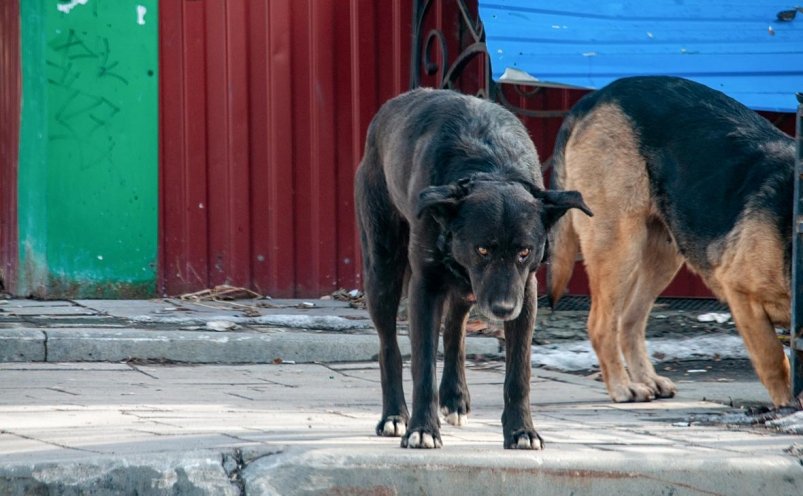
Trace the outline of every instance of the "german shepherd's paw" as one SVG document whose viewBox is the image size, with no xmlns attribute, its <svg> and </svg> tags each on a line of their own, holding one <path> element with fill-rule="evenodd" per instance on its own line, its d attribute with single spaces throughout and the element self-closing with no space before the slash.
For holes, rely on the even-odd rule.
<svg viewBox="0 0 803 496">
<path fill-rule="evenodd" d="M 614 402 L 624 403 L 625 402 L 648 402 L 654 400 L 656 396 L 654 390 L 647 384 L 635 382 L 627 382 L 620 384 L 612 385 L 609 389 L 610 396 Z"/>
<path fill-rule="evenodd" d="M 544 448 L 544 441 L 534 429 L 518 429 L 509 434 L 505 434 L 505 438 L 504 449 L 519 449 L 540 450 Z"/>
<path fill-rule="evenodd" d="M 653 373 L 648 375 L 635 376 L 633 379 L 633 383 L 646 385 L 652 392 L 654 399 L 665 398 L 671 398 L 675 396 L 677 392 L 677 388 L 671 380 L 665 377 Z"/>
<path fill-rule="evenodd" d="M 382 419 L 377 425 L 376 431 L 378 436 L 393 437 L 401 437 L 406 433 L 407 419 L 398 415 L 391 415 Z"/>
<path fill-rule="evenodd" d="M 412 448 L 427 449 L 442 448 L 442 441 L 439 433 L 437 429 L 433 429 L 432 432 L 424 428 L 418 428 L 412 429 L 401 439 L 401 448 Z"/>
<path fill-rule="evenodd" d="M 671 398 L 675 396 L 677 392 L 677 387 L 669 378 L 656 375 L 651 378 L 655 397 L 658 398 Z"/>
</svg>

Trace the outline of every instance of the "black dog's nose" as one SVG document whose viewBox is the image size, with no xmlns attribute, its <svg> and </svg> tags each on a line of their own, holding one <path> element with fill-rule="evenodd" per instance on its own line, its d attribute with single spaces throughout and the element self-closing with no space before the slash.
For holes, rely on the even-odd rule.
<svg viewBox="0 0 803 496">
<path fill-rule="evenodd" d="M 512 314 L 515 309 L 515 304 L 511 302 L 505 301 L 501 301 L 492 303 L 491 310 L 495 317 L 504 320 L 510 318 Z"/>
</svg>

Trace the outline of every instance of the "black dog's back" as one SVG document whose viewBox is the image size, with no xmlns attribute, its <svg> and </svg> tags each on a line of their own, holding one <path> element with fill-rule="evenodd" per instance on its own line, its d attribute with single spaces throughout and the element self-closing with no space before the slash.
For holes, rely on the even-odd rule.
<svg viewBox="0 0 803 496">
<path fill-rule="evenodd" d="M 450 91 L 418 89 L 401 95 L 385 103 L 378 112 L 369 128 L 366 141 L 366 156 L 371 155 L 373 160 L 364 160 L 362 168 L 382 168 L 364 172 L 372 181 L 379 181 L 380 174 L 390 186 L 390 194 L 403 216 L 409 219 L 415 213 L 409 208 L 418 199 L 411 196 L 425 187 L 452 183 L 476 173 L 494 173 L 507 178 L 531 183 L 539 188 L 543 187 L 537 154 L 525 128 L 512 114 L 493 103 Z M 428 166 L 437 163 L 438 167 Z"/>
</svg>

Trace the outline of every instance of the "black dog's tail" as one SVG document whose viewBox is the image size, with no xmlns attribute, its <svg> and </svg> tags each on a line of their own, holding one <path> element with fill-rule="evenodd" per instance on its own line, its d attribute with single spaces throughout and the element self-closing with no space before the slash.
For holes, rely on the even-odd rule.
<svg viewBox="0 0 803 496">
<path fill-rule="evenodd" d="M 563 215 L 552 228 L 549 235 L 550 253 L 550 261 L 547 268 L 547 296 L 550 306 L 554 309 L 564 292 L 573 271 L 579 248 L 579 240 L 573 225 L 571 215 Z M 550 189 L 563 189 L 565 177 L 565 149 L 578 118 L 575 113 L 569 113 L 564 120 L 557 136 L 552 157 L 548 160 L 548 164 L 551 168 Z"/>
</svg>

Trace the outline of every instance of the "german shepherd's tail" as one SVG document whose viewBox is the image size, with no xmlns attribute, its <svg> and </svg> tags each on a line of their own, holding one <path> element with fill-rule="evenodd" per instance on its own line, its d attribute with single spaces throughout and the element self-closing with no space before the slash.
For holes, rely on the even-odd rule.
<svg viewBox="0 0 803 496">
<path fill-rule="evenodd" d="M 572 223 L 572 215 L 563 215 L 552 228 L 549 235 L 550 255 L 547 271 L 547 296 L 550 307 L 554 309 L 565 290 L 574 268 L 579 250 L 579 239 Z M 550 181 L 550 189 L 563 189 L 565 180 L 565 148 L 577 121 L 577 116 L 573 113 L 568 113 L 558 133 L 550 163 L 552 170 Z"/>
</svg>

